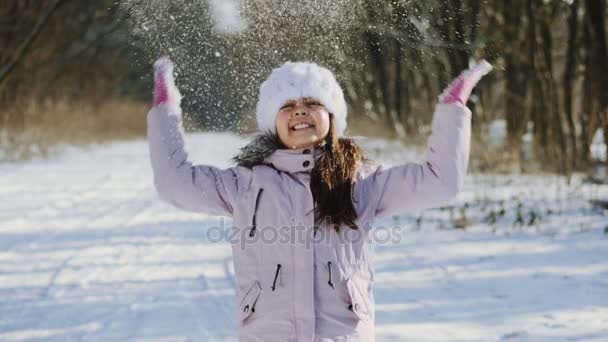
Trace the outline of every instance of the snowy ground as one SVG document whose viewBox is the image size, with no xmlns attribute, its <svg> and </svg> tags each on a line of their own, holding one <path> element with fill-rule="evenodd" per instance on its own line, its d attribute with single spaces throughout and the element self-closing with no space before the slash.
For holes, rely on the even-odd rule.
<svg viewBox="0 0 608 342">
<path fill-rule="evenodd" d="M 219 223 L 219 218 L 180 212 L 159 201 L 152 187 L 146 142 L 138 141 L 80 150 L 72 149 L 51 161 L 38 161 L 0 166 L 0 341 L 235 341 L 236 322 L 233 316 L 233 277 L 229 244 L 210 241 L 206 228 Z M 398 242 L 377 245 L 377 341 L 608 341 L 608 236 L 603 232 L 608 225 L 608 213 L 592 207 L 587 200 L 608 199 L 608 186 L 584 184 L 578 177 L 569 185 L 557 177 L 507 177 L 487 175 L 469 175 L 466 188 L 452 207 L 384 220 L 381 224 L 401 226 Z M 227 134 L 202 134 L 189 137 L 192 158 L 198 161 L 227 167 L 229 158 L 245 140 Z M 397 145 L 371 140 L 365 144 L 381 161 L 392 164 L 412 156 Z M 466 225 L 466 230 L 452 228 Z"/>
</svg>

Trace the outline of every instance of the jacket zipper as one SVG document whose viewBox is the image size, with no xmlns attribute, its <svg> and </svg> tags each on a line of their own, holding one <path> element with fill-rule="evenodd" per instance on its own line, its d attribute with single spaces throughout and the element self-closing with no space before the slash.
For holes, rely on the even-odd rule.
<svg viewBox="0 0 608 342">
<path fill-rule="evenodd" d="M 334 287 L 333 281 L 332 283 L 331 268 L 332 262 L 330 261 L 328 261 L 328 267 L 329 275 L 328 284 L 332 289 L 336 289 Z"/>
<path fill-rule="evenodd" d="M 281 268 L 282 267 L 281 264 L 277 264 L 277 266 L 276 270 L 272 287 L 271 286 L 272 291 L 275 291 L 277 279 Z"/>
<path fill-rule="evenodd" d="M 257 194 L 255 204 L 253 217 L 252 222 L 252 227 L 249 234 L 249 237 L 253 237 L 255 234 L 257 226 L 257 220 L 256 218 L 259 205 L 259 201 L 262 193 L 264 189 L 262 188 L 260 188 Z"/>
</svg>

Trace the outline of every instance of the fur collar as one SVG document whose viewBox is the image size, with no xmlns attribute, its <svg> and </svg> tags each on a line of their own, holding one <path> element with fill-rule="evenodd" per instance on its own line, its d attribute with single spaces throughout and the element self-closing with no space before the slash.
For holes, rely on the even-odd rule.
<svg viewBox="0 0 608 342">
<path fill-rule="evenodd" d="M 272 156 L 271 155 L 278 150 L 286 149 L 277 135 L 269 131 L 258 133 L 247 145 L 241 148 L 239 153 L 231 159 L 239 166 L 250 168 L 260 165 L 270 164 L 270 162 L 266 159 Z M 372 172 L 375 165 L 370 159 L 365 159 L 359 162 L 359 171 L 365 174 Z"/>
<path fill-rule="evenodd" d="M 278 149 L 283 149 L 284 147 L 277 135 L 268 131 L 256 135 L 253 140 L 241 149 L 238 155 L 233 158 L 233 161 L 239 166 L 250 168 L 259 165 L 264 164 L 265 159 Z"/>
</svg>

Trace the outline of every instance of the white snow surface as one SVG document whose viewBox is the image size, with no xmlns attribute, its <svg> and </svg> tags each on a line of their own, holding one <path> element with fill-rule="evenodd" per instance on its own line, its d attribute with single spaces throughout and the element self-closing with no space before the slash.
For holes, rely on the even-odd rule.
<svg viewBox="0 0 608 342">
<path fill-rule="evenodd" d="M 235 341 L 237 325 L 234 315 L 234 277 L 229 244 L 211 237 L 209 229 L 221 223 L 221 218 L 179 211 L 159 201 L 153 188 L 146 141 L 140 140 L 86 148 L 72 148 L 53 159 L 0 165 L 0 341 Z M 608 186 L 586 184 L 577 176 L 569 186 L 563 178 L 552 176 L 507 176 L 470 174 L 464 190 L 450 207 L 395 217 L 379 222 L 379 226 L 396 227 L 388 243 L 379 241 L 376 247 L 376 324 L 378 341 L 608 341 L 608 236 L 603 232 L 608 225 L 608 212 L 592 207 L 588 200 L 608 200 Z M 230 158 L 247 140 L 228 133 L 189 134 L 188 139 L 192 160 L 218 166 L 230 166 Z M 364 141 L 374 159 L 389 165 L 417 158 L 420 150 L 405 149 L 402 144 L 372 140 Z M 454 229 L 465 222 L 466 229 Z"/>
</svg>

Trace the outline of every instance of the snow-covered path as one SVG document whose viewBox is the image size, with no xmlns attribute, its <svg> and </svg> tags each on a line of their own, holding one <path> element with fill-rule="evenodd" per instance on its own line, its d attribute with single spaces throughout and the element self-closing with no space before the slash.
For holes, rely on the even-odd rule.
<svg viewBox="0 0 608 342">
<path fill-rule="evenodd" d="M 235 341 L 233 274 L 229 243 L 216 241 L 209 228 L 222 224 L 220 218 L 178 211 L 159 201 L 153 191 L 145 141 L 118 143 L 86 150 L 72 149 L 52 160 L 0 166 L 0 341 Z M 378 341 L 608 341 L 608 236 L 602 232 L 608 224 L 608 215 L 590 207 L 586 198 L 608 198 L 608 187 L 581 184 L 565 187 L 558 181 L 541 177 L 521 177 L 516 180 L 484 175 L 469 176 L 466 191 L 459 197 L 457 210 L 433 210 L 420 214 L 392 218 L 380 224 L 401 227 L 391 238 L 392 242 L 377 245 L 376 311 Z M 229 166 L 229 158 L 245 140 L 226 134 L 200 134 L 189 137 L 193 160 L 221 166 Z M 369 148 L 389 164 L 410 155 L 388 144 L 370 141 Z M 533 213 L 542 219 L 531 226 L 513 227 L 518 209 L 529 222 Z M 451 229 L 466 201 L 468 230 Z"/>
</svg>

